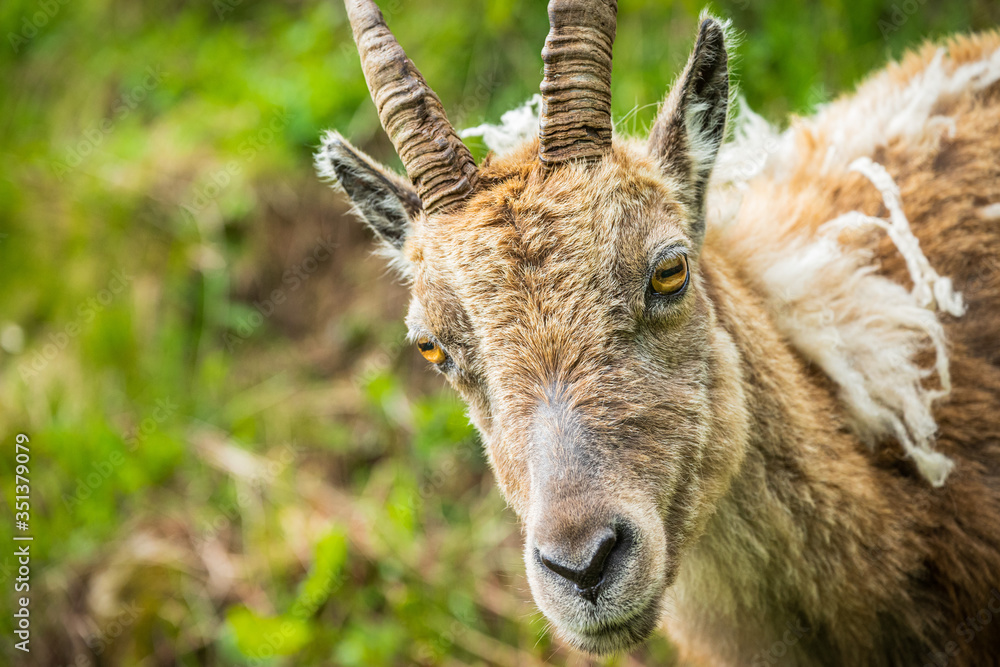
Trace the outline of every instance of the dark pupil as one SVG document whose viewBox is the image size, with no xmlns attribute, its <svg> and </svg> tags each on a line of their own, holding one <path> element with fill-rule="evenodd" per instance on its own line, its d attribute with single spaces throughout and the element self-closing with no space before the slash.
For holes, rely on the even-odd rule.
<svg viewBox="0 0 1000 667">
<path fill-rule="evenodd" d="M 680 272 L 683 270 L 683 262 L 679 262 L 679 263 L 672 267 L 660 270 L 658 273 L 658 279 L 662 281 L 663 280 Z"/>
<path fill-rule="evenodd" d="M 435 345 L 433 342 L 427 341 L 428 342 L 418 343 L 418 346 L 421 351 L 430 351 L 434 349 Z"/>
</svg>

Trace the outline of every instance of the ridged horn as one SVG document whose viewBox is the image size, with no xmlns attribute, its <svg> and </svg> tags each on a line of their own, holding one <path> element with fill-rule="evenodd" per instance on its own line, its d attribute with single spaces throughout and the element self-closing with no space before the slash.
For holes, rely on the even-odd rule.
<svg viewBox="0 0 1000 667">
<path fill-rule="evenodd" d="M 448 121 L 440 100 L 431 89 L 388 28 L 381 12 L 372 0 L 344 0 L 367 84 L 382 124 L 402 161 L 407 173 L 428 213 L 442 212 L 462 202 L 475 189 L 477 170 L 473 157 Z"/>
<path fill-rule="evenodd" d="M 541 85 L 542 101 L 539 132 L 540 140 L 539 157 L 544 164 L 553 165 L 571 160 L 598 160 L 610 149 L 612 132 L 611 113 L 611 89 L 612 51 L 616 30 L 617 0 L 550 0 L 548 7 L 550 30 L 542 54 L 544 65 L 544 78 Z"/>
</svg>

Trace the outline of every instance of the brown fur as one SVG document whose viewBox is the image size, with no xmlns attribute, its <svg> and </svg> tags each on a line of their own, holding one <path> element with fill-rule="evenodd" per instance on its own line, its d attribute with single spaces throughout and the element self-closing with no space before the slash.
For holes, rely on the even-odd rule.
<svg viewBox="0 0 1000 667">
<path fill-rule="evenodd" d="M 893 441 L 872 450 L 853 435 L 831 381 L 797 354 L 774 326 L 750 258 L 782 234 L 815 234 L 820 225 L 851 209 L 885 216 L 881 196 L 862 175 L 823 168 L 838 110 L 904 85 L 922 72 L 933 56 L 930 46 L 833 106 L 827 125 L 799 123 L 792 171 L 781 180 L 756 180 L 739 213 L 744 223 L 722 233 L 711 229 L 700 252 L 683 181 L 637 145 L 619 142 L 598 165 L 569 164 L 544 174 L 535 143 L 480 167 L 478 189 L 463 208 L 442 216 L 417 216 L 401 250 L 414 292 L 408 322 L 415 335 L 432 335 L 451 356 L 444 372 L 468 403 L 504 495 L 526 524 L 528 572 L 537 601 L 563 635 L 587 650 L 604 651 L 639 641 L 664 606 L 667 629 L 691 662 L 726 665 L 772 664 L 885 665 L 933 664 L 938 652 L 952 665 L 995 665 L 1000 647 L 1000 556 L 1000 220 L 984 217 L 979 210 L 1000 200 L 1000 84 L 950 100 L 939 112 L 955 118 L 955 135 L 938 142 L 891 141 L 870 155 L 896 179 L 913 230 L 938 273 L 952 277 L 969 307 L 963 318 L 943 316 L 950 341 L 953 391 L 936 409 L 938 449 L 954 459 L 956 468 L 942 488 L 931 488 Z M 580 523 L 618 513 L 636 525 L 642 542 L 608 597 L 593 609 L 567 598 L 532 560 L 531 544 L 581 541 Z M 649 302 L 643 291 L 650 258 L 669 243 L 688 249 L 692 282 L 685 296 L 665 305 Z M 866 232 L 842 240 L 873 247 L 885 276 L 909 285 L 909 273 L 894 246 L 880 234 Z M 948 67 L 981 59 L 1000 46 L 998 33 L 953 40 Z M 993 604 L 989 624 L 974 618 Z"/>
</svg>

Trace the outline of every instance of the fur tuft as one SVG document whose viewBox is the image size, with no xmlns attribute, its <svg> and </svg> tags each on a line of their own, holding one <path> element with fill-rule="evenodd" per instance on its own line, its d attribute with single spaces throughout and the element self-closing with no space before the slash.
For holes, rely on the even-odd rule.
<svg viewBox="0 0 1000 667">
<path fill-rule="evenodd" d="M 818 237 L 807 234 L 776 237 L 763 252 L 758 248 L 748 256 L 779 329 L 806 359 L 818 365 L 837 384 L 853 430 L 870 445 L 887 436 L 898 439 L 923 476 L 935 486 L 942 486 L 953 467 L 952 461 L 932 448 L 937 429 L 931 403 L 948 395 L 951 389 L 946 336 L 935 309 L 957 317 L 965 313 L 961 297 L 953 291 L 950 279 L 938 275 L 920 249 L 901 206 L 899 190 L 885 169 L 864 156 L 851 162 L 850 169 L 866 176 L 879 191 L 890 218 L 886 220 L 849 211 L 820 227 Z M 710 196 L 710 223 L 724 229 L 735 222 L 743 195 L 757 176 L 780 180 L 784 166 L 779 158 L 794 150 L 792 132 L 778 133 L 741 101 L 741 111 L 734 124 L 733 139 L 722 148 Z M 841 231 L 856 226 L 874 226 L 885 229 L 906 262 L 915 287 L 910 291 L 877 273 L 872 254 L 865 249 L 844 247 L 836 240 Z M 924 368 L 916 361 L 924 350 L 933 350 L 936 361 L 933 369 Z M 927 388 L 924 382 L 930 373 L 937 373 L 939 389 Z"/>
<path fill-rule="evenodd" d="M 501 117 L 501 121 L 498 125 L 486 123 L 460 131 L 459 136 L 463 139 L 470 137 L 482 137 L 487 148 L 499 156 L 506 155 L 538 134 L 540 113 L 542 98 L 540 94 L 536 94 L 522 105 L 506 112 Z"/>
<path fill-rule="evenodd" d="M 950 278 L 939 276 L 923 253 L 903 211 L 899 190 L 884 168 L 870 159 L 877 149 L 895 141 L 929 151 L 955 132 L 955 120 L 945 112 L 953 101 L 968 93 L 983 90 L 1000 80 L 1000 49 L 970 63 L 949 59 L 943 46 L 929 52 L 926 66 L 907 78 L 907 64 L 892 67 L 866 82 L 854 97 L 824 106 L 817 115 L 780 134 L 741 101 L 730 141 L 721 149 L 709 196 L 709 224 L 736 244 L 753 236 L 730 233 L 738 220 L 744 195 L 763 182 L 780 183 L 802 165 L 802 140 L 827 146 L 819 177 L 833 178 L 851 170 L 862 174 L 875 186 L 889 215 L 887 220 L 852 211 L 821 226 L 819 238 L 805 226 L 796 234 L 780 234 L 763 250 L 743 253 L 764 279 L 761 286 L 774 309 L 780 329 L 806 358 L 818 364 L 838 385 L 853 428 L 870 443 L 886 436 L 896 436 L 928 481 L 939 487 L 952 469 L 952 462 L 932 448 L 936 429 L 931 403 L 950 393 L 949 361 L 944 329 L 935 310 L 957 317 L 965 313 L 961 296 L 954 292 Z M 912 292 L 878 275 L 872 255 L 861 249 L 843 247 L 834 240 L 838 232 L 856 226 L 884 228 L 902 256 L 914 285 Z M 921 352 L 933 351 L 936 361 L 933 369 L 923 368 L 916 362 Z M 997 217 L 999 203 L 982 207 L 978 214 L 987 219 Z M 940 388 L 928 389 L 923 384 L 930 373 L 936 373 Z"/>
</svg>

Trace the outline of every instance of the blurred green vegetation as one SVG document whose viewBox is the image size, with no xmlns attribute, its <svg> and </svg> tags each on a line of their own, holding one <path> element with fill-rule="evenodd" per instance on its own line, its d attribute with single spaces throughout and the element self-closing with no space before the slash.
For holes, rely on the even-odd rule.
<svg viewBox="0 0 1000 667">
<path fill-rule="evenodd" d="M 587 664 L 554 640 L 528 598 L 516 520 L 497 493 L 463 407 L 403 341 L 404 292 L 368 250 L 368 233 L 346 216 L 347 204 L 314 177 L 310 157 L 321 130 L 334 126 L 379 158 L 398 166 L 368 96 L 341 5 L 333 0 L 142 2 L 119 0 L 6 0 L 0 7 L 0 424 L 5 505 L 12 504 L 14 434 L 31 437 L 32 653 L 28 661 L 11 649 L 12 556 L 0 556 L 2 651 L 19 665 L 202 665 Z M 997 25 L 1000 8 L 994 0 L 962 2 L 825 0 L 814 4 L 737 0 L 712 7 L 743 33 L 736 66 L 740 89 L 752 107 L 778 122 L 850 88 L 864 74 L 926 37 Z M 493 120 L 537 91 L 547 24 L 543 2 L 383 0 L 387 20 L 460 127 Z M 691 47 L 700 1 L 621 0 L 614 78 L 614 110 L 623 131 L 642 132 Z M 608 659 L 607 664 L 670 664 L 669 642 L 658 637 L 632 655 Z M 11 545 L 12 522 L 3 521 L 0 540 Z"/>
</svg>

